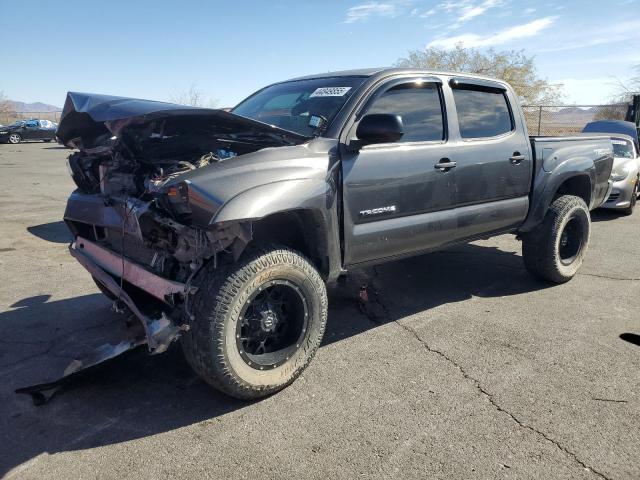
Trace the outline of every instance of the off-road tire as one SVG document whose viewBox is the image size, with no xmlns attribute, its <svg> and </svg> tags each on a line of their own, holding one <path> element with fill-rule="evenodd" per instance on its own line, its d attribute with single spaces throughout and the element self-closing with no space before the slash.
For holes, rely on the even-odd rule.
<svg viewBox="0 0 640 480">
<path fill-rule="evenodd" d="M 285 247 L 271 245 L 251 248 L 235 263 L 222 264 L 215 268 L 212 263 L 205 266 L 194 283 L 198 288 L 190 303 L 189 330 L 182 336 L 181 341 L 186 360 L 196 372 L 209 384 L 228 395 L 241 399 L 256 399 L 278 391 L 292 383 L 310 363 L 322 340 L 326 324 L 328 304 L 325 284 L 314 266 L 299 253 Z M 236 326 L 243 308 L 250 298 L 260 287 L 274 280 L 285 280 L 297 286 L 304 296 L 308 309 L 308 321 L 306 331 L 298 349 L 283 364 L 273 368 L 262 370 L 249 366 L 240 354 L 236 341 Z"/>
<path fill-rule="evenodd" d="M 637 201 L 638 190 L 640 181 L 639 179 L 637 179 L 631 196 L 630 203 L 629 207 L 626 208 L 622 210 L 622 214 L 628 216 L 633 214 Z"/>
<path fill-rule="evenodd" d="M 564 283 L 570 280 L 576 274 L 582 263 L 588 247 L 591 229 L 591 223 L 590 214 L 587 206 L 582 198 L 570 195 L 564 195 L 555 199 L 550 206 L 542 223 L 533 230 L 523 235 L 522 250 L 524 263 L 527 270 L 536 277 L 555 283 Z M 566 226 L 571 221 L 575 221 L 574 225 L 579 225 L 582 230 L 577 235 L 580 239 L 580 243 L 577 253 L 563 263 L 560 252 L 561 239 Z"/>
</svg>

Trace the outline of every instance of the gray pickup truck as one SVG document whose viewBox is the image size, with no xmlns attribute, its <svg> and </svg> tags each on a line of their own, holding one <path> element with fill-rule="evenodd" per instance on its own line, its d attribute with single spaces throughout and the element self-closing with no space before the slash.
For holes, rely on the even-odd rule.
<svg viewBox="0 0 640 480">
<path fill-rule="evenodd" d="M 87 360 L 77 362 L 67 375 L 143 343 L 156 354 L 180 337 L 186 360 L 211 385 L 236 398 L 257 398 L 282 389 L 300 375 L 321 343 L 327 318 L 327 284 L 354 268 L 446 248 L 452 245 L 511 232 L 522 239 L 524 264 L 531 273 L 549 282 L 566 282 L 576 274 L 586 253 L 590 235 L 590 210 L 601 205 L 608 196 L 613 158 L 611 141 L 603 136 L 529 137 L 518 99 L 507 82 L 476 76 L 407 69 L 371 69 L 313 75 L 267 86 L 228 111 L 188 107 L 151 101 L 69 92 L 56 136 L 76 151 L 67 160 L 77 188 L 70 196 L 64 218 L 74 237 L 70 250 L 116 307 L 129 310 L 141 321 L 139 334 Z"/>
</svg>

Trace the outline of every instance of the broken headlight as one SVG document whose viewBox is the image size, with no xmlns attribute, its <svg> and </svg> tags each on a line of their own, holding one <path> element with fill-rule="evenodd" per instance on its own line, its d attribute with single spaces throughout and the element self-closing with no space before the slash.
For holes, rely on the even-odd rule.
<svg viewBox="0 0 640 480">
<path fill-rule="evenodd" d="M 189 192 L 187 182 L 180 182 L 165 188 L 162 197 L 162 206 L 177 218 L 182 218 L 191 214 L 191 209 L 189 203 Z"/>
</svg>

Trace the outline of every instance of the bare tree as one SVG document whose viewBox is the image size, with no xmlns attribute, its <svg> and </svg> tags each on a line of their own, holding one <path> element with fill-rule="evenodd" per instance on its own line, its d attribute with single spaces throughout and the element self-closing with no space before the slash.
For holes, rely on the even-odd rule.
<svg viewBox="0 0 640 480">
<path fill-rule="evenodd" d="M 640 94 L 640 65 L 635 65 L 635 69 L 638 75 L 625 82 L 616 78 L 617 93 L 610 101 L 610 105 L 599 107 L 594 116 L 595 120 L 625 120 L 629 104 L 632 100 L 632 96 Z"/>
<path fill-rule="evenodd" d="M 617 80 L 617 84 L 619 93 L 619 97 L 628 97 L 633 94 L 640 94 L 640 63 L 633 68 L 637 72 L 637 76 L 633 77 L 626 83 L 618 79 Z"/>
<path fill-rule="evenodd" d="M 176 92 L 169 97 L 169 101 L 178 104 L 200 107 L 215 108 L 218 100 L 212 99 L 207 99 L 203 91 L 195 84 L 191 84 L 188 90 Z"/>
<path fill-rule="evenodd" d="M 607 105 L 599 106 L 594 114 L 594 120 L 625 120 L 626 115 L 628 108 L 628 100 L 625 98 L 616 97 L 618 98 L 613 99 L 611 104 Z"/>
<path fill-rule="evenodd" d="M 0 123 L 10 123 L 12 118 L 15 117 L 15 113 L 13 104 L 6 96 L 3 91 L 0 91 Z"/>
<path fill-rule="evenodd" d="M 407 57 L 399 59 L 395 65 L 401 67 L 411 67 L 480 74 L 501 79 L 511 84 L 523 103 L 530 105 L 554 104 L 559 102 L 562 97 L 562 85 L 550 84 L 546 79 L 539 77 L 536 70 L 533 57 L 527 56 L 523 50 L 497 52 L 492 49 L 483 51 L 458 45 L 454 49 L 448 50 L 436 48 L 427 48 L 423 50 L 409 50 Z"/>
</svg>

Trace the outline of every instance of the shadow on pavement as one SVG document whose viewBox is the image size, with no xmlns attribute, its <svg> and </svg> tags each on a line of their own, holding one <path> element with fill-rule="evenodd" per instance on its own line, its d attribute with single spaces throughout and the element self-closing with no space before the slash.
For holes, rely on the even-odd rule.
<svg viewBox="0 0 640 480">
<path fill-rule="evenodd" d="M 634 345 L 639 346 L 640 346 L 640 335 L 635 334 L 631 333 L 624 333 L 619 336 L 619 338 Z"/>
<path fill-rule="evenodd" d="M 251 404 L 229 398 L 217 392 L 196 376 L 185 362 L 177 344 L 164 354 L 149 357 L 144 348 L 130 352 L 71 382 L 46 405 L 35 408 L 28 396 L 13 394 L 14 388 L 50 379 L 53 372 L 65 367 L 79 351 L 106 343 L 115 330 L 124 328 L 123 317 L 111 312 L 108 301 L 98 293 L 51 302 L 47 295 L 28 298 L 11 305 L 13 309 L 0 314 L 0 337 L 4 354 L 0 355 L 0 413 L 3 426 L 0 436 L 0 476 L 44 452 L 52 453 L 90 448 L 127 441 L 169 431 L 223 415 Z M 537 290 L 549 286 L 530 277 L 524 269 L 519 255 L 489 247 L 466 245 L 454 249 L 353 272 L 346 280 L 331 287 L 329 320 L 324 345 L 340 341 L 402 317 L 438 306 L 467 300 L 473 296 L 499 297 Z M 359 313 L 358 292 L 364 283 L 380 295 L 386 308 L 380 316 Z"/>
<path fill-rule="evenodd" d="M 72 237 L 64 221 L 57 221 L 54 222 L 33 226 L 26 227 L 31 234 L 49 242 L 60 243 L 71 243 Z"/>
<path fill-rule="evenodd" d="M 620 212 L 620 211 L 612 209 L 606 209 L 600 208 L 595 210 L 591 211 L 591 218 L 592 222 L 604 222 L 613 221 L 622 218 L 627 217 Z"/>
</svg>

